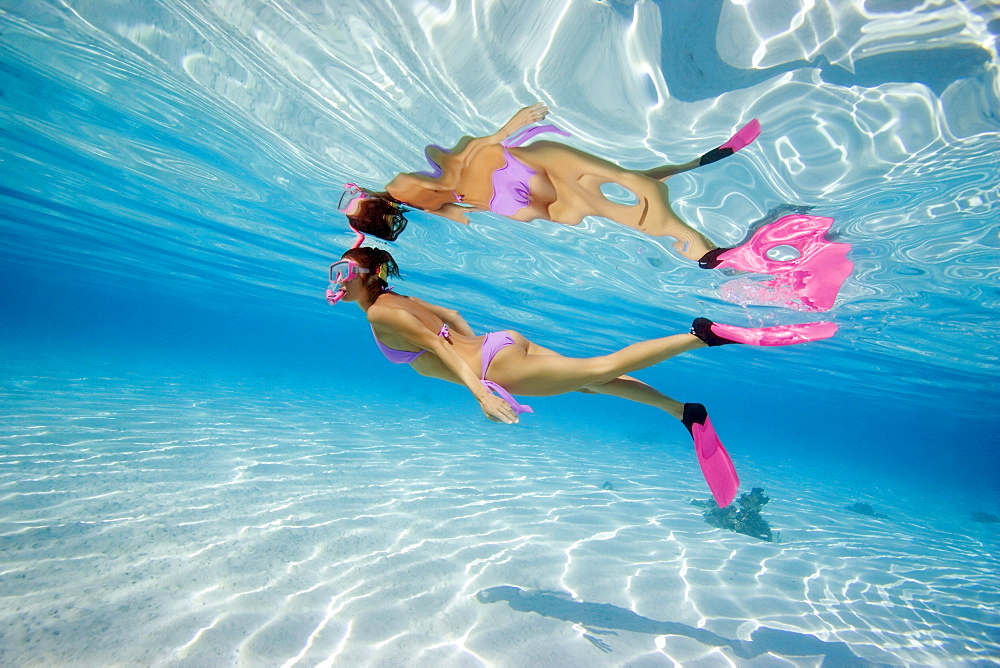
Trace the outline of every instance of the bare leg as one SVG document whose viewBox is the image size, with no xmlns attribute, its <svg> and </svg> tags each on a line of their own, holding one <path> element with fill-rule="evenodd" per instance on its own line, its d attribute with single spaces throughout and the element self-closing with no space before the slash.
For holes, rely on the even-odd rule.
<svg viewBox="0 0 1000 668">
<path fill-rule="evenodd" d="M 658 408 L 679 420 L 683 417 L 684 404 L 673 399 L 663 394 L 651 386 L 635 378 L 623 375 L 605 383 L 593 384 L 584 389 L 594 393 L 617 397 Z"/>
<path fill-rule="evenodd" d="M 590 358 L 571 358 L 555 354 L 529 354 L 523 345 L 510 346 L 501 350 L 493 361 L 488 372 L 489 379 L 504 386 L 512 393 L 530 396 L 550 396 L 587 388 L 596 391 L 595 384 L 607 383 L 627 373 L 656 364 L 681 353 L 705 347 L 706 343 L 692 334 L 679 334 L 633 344 L 609 355 Z"/>
<path fill-rule="evenodd" d="M 617 397 L 651 406 L 661 410 L 680 420 L 683 415 L 684 404 L 665 395 L 646 383 L 627 375 L 623 375 L 604 383 L 596 383 L 585 387 L 579 388 L 579 392 L 589 394 L 600 394 Z M 508 332 L 516 342 L 527 350 L 529 355 L 560 355 L 556 352 L 534 343 L 516 331 L 509 330 Z"/>
<path fill-rule="evenodd" d="M 742 127 L 722 145 L 709 151 L 698 158 L 682 165 L 667 165 L 639 172 L 647 177 L 661 181 L 676 174 L 710 164 L 730 156 L 755 141 L 761 130 L 758 119 L 753 119 Z"/>
<path fill-rule="evenodd" d="M 696 159 L 682 165 L 666 165 L 646 170 L 639 171 L 638 173 L 655 180 L 663 181 L 670 177 L 696 168 L 700 166 L 700 160 Z"/>
<path fill-rule="evenodd" d="M 509 149 L 512 154 L 537 172 L 531 179 L 532 204 L 518 213 L 517 219 L 540 217 L 555 222 L 574 225 L 591 215 L 604 217 L 654 236 L 670 236 L 677 240 L 674 246 L 683 256 L 696 261 L 717 246 L 677 216 L 670 206 L 668 190 L 663 183 L 641 172 L 624 169 L 613 163 L 558 143 L 541 141 L 525 147 Z M 635 194 L 638 201 L 633 204 L 621 204 L 609 201 L 600 190 L 605 183 L 615 183 Z M 688 169 L 688 165 L 657 168 L 661 171 Z"/>
</svg>

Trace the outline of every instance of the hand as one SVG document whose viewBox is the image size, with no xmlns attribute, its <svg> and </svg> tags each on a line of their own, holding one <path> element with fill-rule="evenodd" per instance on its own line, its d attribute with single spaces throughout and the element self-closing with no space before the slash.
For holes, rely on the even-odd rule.
<svg viewBox="0 0 1000 668">
<path fill-rule="evenodd" d="M 467 225 L 471 223 L 465 211 L 474 211 L 474 207 L 467 207 L 451 203 L 447 203 L 435 211 L 428 211 L 430 213 L 444 217 L 456 222 Z"/>
<path fill-rule="evenodd" d="M 480 401 L 480 405 L 486 417 L 492 421 L 510 424 L 514 424 L 519 422 L 517 415 L 509 404 L 504 400 L 490 393 L 487 397 Z"/>
<path fill-rule="evenodd" d="M 550 112 L 549 108 L 543 103 L 539 102 L 534 105 L 523 108 L 516 113 L 505 125 L 502 131 L 505 135 L 509 136 L 519 129 L 528 125 L 542 121 Z"/>
</svg>

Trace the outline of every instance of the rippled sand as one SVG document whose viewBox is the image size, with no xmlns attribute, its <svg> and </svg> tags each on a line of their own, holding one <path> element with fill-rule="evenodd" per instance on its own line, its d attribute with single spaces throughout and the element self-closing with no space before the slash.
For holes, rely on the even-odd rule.
<svg viewBox="0 0 1000 668">
<path fill-rule="evenodd" d="M 762 481 L 773 501 L 764 510 L 782 542 L 768 543 L 706 526 L 690 499 L 707 497 L 686 442 L 646 445 L 570 438 L 555 442 L 549 430 L 481 424 L 472 417 L 449 418 L 427 406 L 410 409 L 215 382 L 205 378 L 79 377 L 56 373 L 46 376 L 4 375 L 0 424 L 0 584 L 0 663 L 7 665 L 392 665 L 458 666 L 595 665 L 812 665 L 867 661 L 899 665 L 957 663 L 1000 658 L 997 526 L 972 523 L 962 509 L 925 509 L 900 497 L 898 508 L 862 489 L 849 498 L 834 484 L 744 462 L 744 482 Z M 875 498 L 885 520 L 846 512 L 844 504 Z"/>
</svg>

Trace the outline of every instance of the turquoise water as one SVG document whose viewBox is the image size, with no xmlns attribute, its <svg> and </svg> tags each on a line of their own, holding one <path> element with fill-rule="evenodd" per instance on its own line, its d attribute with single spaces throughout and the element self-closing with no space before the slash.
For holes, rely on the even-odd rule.
<svg viewBox="0 0 1000 668">
<path fill-rule="evenodd" d="M 972 512 L 1000 515 L 998 344 L 1000 128 L 997 41 L 1000 12 L 988 2 L 469 2 L 227 2 L 208 3 L 18 2 L 0 6 L 0 241 L 4 317 L 0 329 L 0 615 L 3 664 L 358 665 L 816 665 L 837 662 L 934 665 L 1000 661 L 996 524 L 973 521 Z M 762 137 L 733 157 L 668 181 L 678 215 L 722 245 L 738 244 L 755 223 L 790 205 L 834 218 L 832 237 L 852 245 L 853 272 L 826 318 L 841 328 L 830 341 L 778 349 L 735 347 L 699 351 L 636 374 L 679 399 L 706 403 L 748 490 L 760 485 L 771 498 L 765 513 L 781 540 L 769 543 L 706 526 L 690 499 L 707 497 L 685 430 L 650 410 L 588 395 L 530 399 L 536 411 L 514 428 L 486 423 L 468 393 L 383 361 L 357 308 L 324 303 L 325 268 L 353 239 L 336 206 L 344 181 L 379 187 L 398 171 L 422 169 L 424 145 L 492 132 L 519 107 L 544 100 L 573 145 L 633 168 L 683 162 L 719 144 L 750 117 L 761 119 Z M 478 215 L 468 228 L 418 212 L 392 249 L 404 272 L 398 290 L 459 308 L 477 331 L 508 327 L 570 355 L 588 355 L 685 328 L 696 315 L 745 326 L 808 322 L 818 314 L 726 302 L 719 287 L 730 278 L 696 268 L 662 241 L 600 219 L 574 227 Z M 845 511 L 856 501 L 871 504 L 883 519 Z"/>
</svg>

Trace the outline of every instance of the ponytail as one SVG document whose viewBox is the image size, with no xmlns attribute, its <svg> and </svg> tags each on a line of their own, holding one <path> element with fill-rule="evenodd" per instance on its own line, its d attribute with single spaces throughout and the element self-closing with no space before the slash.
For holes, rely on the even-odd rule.
<svg viewBox="0 0 1000 668">
<path fill-rule="evenodd" d="M 391 277 L 399 277 L 400 273 L 397 263 L 389 252 L 380 248 L 368 247 L 360 247 L 349 250 L 342 255 L 342 259 L 348 259 L 352 260 L 362 267 L 369 270 L 367 285 L 370 297 L 374 300 L 379 295 L 389 289 L 387 280 Z"/>
<path fill-rule="evenodd" d="M 367 235 L 372 235 L 388 241 L 394 241 L 405 228 L 408 222 L 404 214 L 410 210 L 385 192 L 377 192 L 360 189 L 369 196 L 359 202 L 357 213 L 347 216 L 351 226 L 355 229 Z"/>
</svg>

